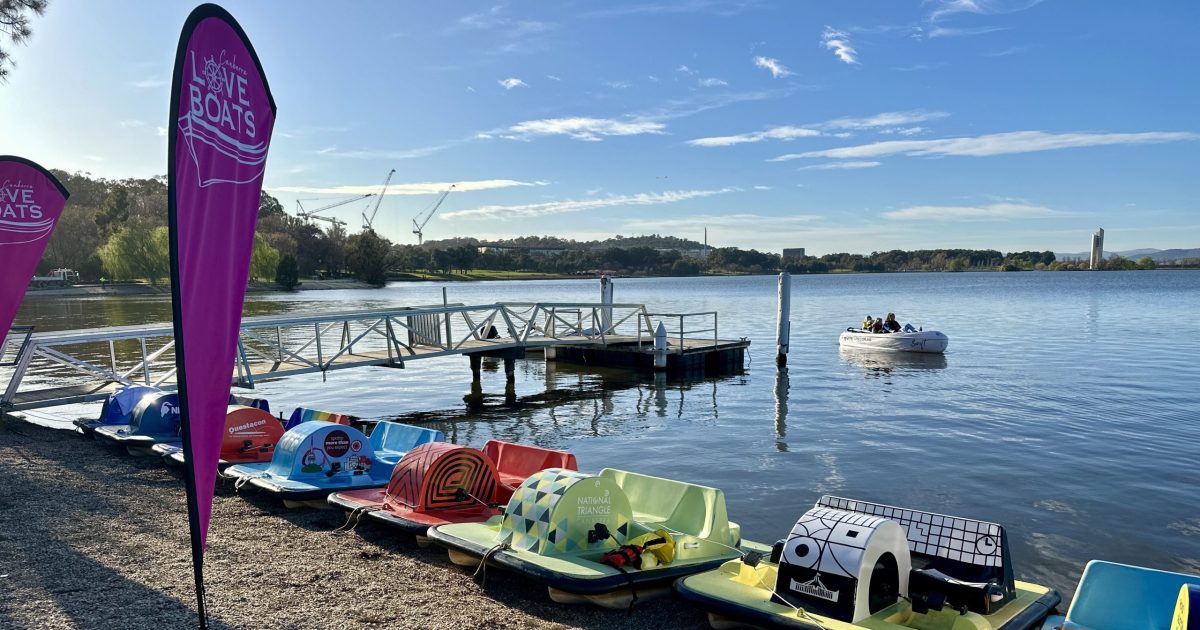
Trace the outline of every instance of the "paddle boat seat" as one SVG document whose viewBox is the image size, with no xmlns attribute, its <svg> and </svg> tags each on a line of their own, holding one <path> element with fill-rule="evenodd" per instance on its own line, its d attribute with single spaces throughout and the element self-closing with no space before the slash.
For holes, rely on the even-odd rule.
<svg viewBox="0 0 1200 630">
<path fill-rule="evenodd" d="M 285 431 L 290 430 L 294 428 L 303 422 L 314 420 L 319 420 L 344 425 L 350 425 L 353 416 L 346 414 L 316 410 L 302 407 L 297 407 L 292 413 L 284 426 Z"/>
<path fill-rule="evenodd" d="M 238 486 L 248 483 L 260 489 L 277 495 L 290 507 L 319 504 L 323 506 L 328 493 L 343 490 L 382 487 L 387 484 L 392 470 L 392 464 L 378 460 L 369 439 L 355 428 L 318 420 L 304 422 L 286 432 L 279 441 L 269 462 L 233 465 L 225 470 L 225 476 L 238 480 Z"/>
<path fill-rule="evenodd" d="M 1043 586 L 1014 581 L 1004 529 L 993 523 L 835 497 L 824 496 L 797 520 L 789 535 L 774 546 L 769 560 L 749 556 L 725 563 L 717 569 L 681 579 L 675 586 L 680 595 L 707 610 L 714 628 L 748 624 L 764 627 L 825 628 L 829 630 L 913 628 L 955 630 L 1035 630 L 1060 600 L 1058 593 Z"/>
<path fill-rule="evenodd" d="M 1079 582 L 1075 595 L 1062 626 L 1063 630 L 1173 630 L 1178 627 L 1187 630 L 1195 626 L 1183 625 L 1189 621 L 1194 625 L 1200 618 L 1200 601 L 1190 602 L 1190 619 L 1173 623 L 1173 613 L 1180 614 L 1176 609 L 1182 586 L 1193 585 L 1200 590 L 1200 576 L 1158 570 L 1109 562 L 1093 560 L 1087 564 Z"/>
<path fill-rule="evenodd" d="M 603 469 L 599 476 L 613 479 L 629 499 L 633 513 L 633 520 L 649 532 L 661 528 L 673 534 L 681 534 L 699 539 L 710 539 L 722 541 L 732 540 L 735 546 L 740 540 L 740 528 L 737 524 L 729 522 L 723 492 L 714 488 L 613 469 Z M 683 548 L 676 551 L 685 558 L 693 549 Z"/>
<path fill-rule="evenodd" d="M 500 481 L 507 489 L 509 495 L 527 478 L 534 473 L 551 468 L 561 468 L 569 470 L 578 470 L 575 455 L 564 451 L 545 449 L 533 446 L 496 440 L 489 440 L 484 444 L 483 453 L 494 462 Z"/>
<path fill-rule="evenodd" d="M 716 489 L 612 469 L 593 474 L 554 468 L 532 474 L 516 489 L 501 515 L 480 523 L 457 523 L 430 527 L 429 538 L 448 549 L 453 563 L 476 568 L 483 559 L 487 565 L 505 568 L 546 585 L 553 600 L 564 603 L 590 602 L 617 609 L 666 592 L 666 586 L 676 578 L 712 568 L 743 553 L 735 530 L 727 521 L 724 494 Z M 619 568 L 601 561 L 603 555 L 635 540 L 640 545 L 648 539 L 670 546 L 669 559 Z M 753 548 L 765 553 L 769 548 L 755 544 Z"/>
<path fill-rule="evenodd" d="M 443 432 L 437 430 L 411 425 L 382 421 L 375 425 L 370 434 L 369 438 L 371 445 L 375 452 L 376 459 L 393 467 L 408 452 L 417 446 L 431 442 L 445 442 L 445 436 Z"/>
<path fill-rule="evenodd" d="M 219 465 L 222 469 L 232 464 L 262 462 L 268 462 L 272 457 L 276 446 L 284 433 L 282 422 L 264 409 L 239 405 L 232 405 L 227 408 L 220 454 Z M 152 451 L 163 457 L 165 463 L 172 465 L 182 465 L 186 463 L 182 445 L 174 443 L 160 443 L 154 445 Z"/>
</svg>

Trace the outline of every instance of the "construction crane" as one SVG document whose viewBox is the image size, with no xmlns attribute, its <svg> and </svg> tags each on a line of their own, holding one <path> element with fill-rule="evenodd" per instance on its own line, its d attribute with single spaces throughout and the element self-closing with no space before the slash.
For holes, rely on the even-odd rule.
<svg viewBox="0 0 1200 630">
<path fill-rule="evenodd" d="M 385 195 L 391 179 L 395 172 L 395 169 L 391 169 L 383 185 L 381 193 L 371 212 L 370 217 L 368 217 L 365 211 L 362 213 L 363 219 L 363 230 L 374 232 L 373 227 L 373 222 Z"/>
<path fill-rule="evenodd" d="M 423 241 L 423 229 L 455 186 L 453 183 L 437 200 L 430 209 L 419 214 L 413 218 L 413 233 L 418 236 L 418 245 L 421 245 Z"/>
<path fill-rule="evenodd" d="M 307 221 L 317 220 L 327 222 L 335 226 L 343 226 L 347 223 L 334 217 L 318 216 L 318 213 L 374 196 L 374 193 L 368 193 L 334 202 L 334 203 L 311 210 L 305 210 L 302 205 L 301 200 L 297 199 L 297 216 Z"/>
</svg>

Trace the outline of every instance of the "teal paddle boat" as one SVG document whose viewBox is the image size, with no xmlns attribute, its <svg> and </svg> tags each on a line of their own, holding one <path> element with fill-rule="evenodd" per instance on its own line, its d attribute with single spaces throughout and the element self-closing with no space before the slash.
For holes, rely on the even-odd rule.
<svg viewBox="0 0 1200 630">
<path fill-rule="evenodd" d="M 269 462 L 231 465 L 224 472 L 225 477 L 235 479 L 237 489 L 247 484 L 280 497 L 288 507 L 324 507 L 329 493 L 348 490 L 378 488 L 387 485 L 394 465 L 407 451 L 420 444 L 432 441 L 445 441 L 441 431 L 382 421 L 374 427 L 371 439 L 352 427 L 319 420 L 311 420 L 300 424 L 284 433 L 276 446 Z"/>
<path fill-rule="evenodd" d="M 1053 617 L 1044 625 L 1045 629 L 1080 630 L 1200 630 L 1200 575 L 1191 575 L 1109 562 L 1093 560 L 1086 567 L 1080 579 L 1075 596 L 1065 617 Z"/>
</svg>

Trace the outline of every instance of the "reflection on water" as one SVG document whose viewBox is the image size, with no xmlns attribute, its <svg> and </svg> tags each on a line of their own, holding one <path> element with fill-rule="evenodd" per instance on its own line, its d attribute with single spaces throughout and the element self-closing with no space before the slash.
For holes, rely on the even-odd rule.
<svg viewBox="0 0 1200 630">
<path fill-rule="evenodd" d="M 519 362 L 511 389 L 498 362 L 486 362 L 475 391 L 467 358 L 451 357 L 409 362 L 407 369 L 365 368 L 260 383 L 255 391 L 285 414 L 298 405 L 435 425 L 460 443 L 478 446 L 491 437 L 574 451 L 585 471 L 611 466 L 723 488 L 731 516 L 750 540 L 773 541 L 824 492 L 998 522 L 1007 526 L 1016 573 L 1069 594 L 1086 561 L 1097 557 L 1179 571 L 1200 568 L 1200 529 L 1195 500 L 1200 394 L 1186 384 L 1200 382 L 1200 337 L 1177 333 L 1181 321 L 1200 311 L 1200 271 L 1152 272 L 801 275 L 793 278 L 791 358 L 784 372 L 770 360 L 774 345 L 776 278 L 617 279 L 617 301 L 643 303 L 656 312 L 719 311 L 722 338 L 750 337 L 755 359 L 740 376 L 682 381 L 546 362 L 535 355 Z M 838 352 L 838 333 L 881 304 L 922 326 L 942 330 L 954 339 L 949 356 Z M 16 320 L 46 330 L 169 321 L 169 299 L 28 300 Z M 320 291 L 248 297 L 246 314 L 303 313 L 441 303 L 441 284 L 408 282 L 377 291 Z M 460 283 L 450 286 L 450 301 L 477 304 L 505 301 L 594 301 L 595 281 Z M 95 405 L 60 410 L 60 414 L 95 415 Z M 464 394 L 476 394 L 479 405 L 464 403 Z"/>
<path fill-rule="evenodd" d="M 787 366 L 777 368 L 774 388 L 776 448 L 782 452 L 787 452 L 787 444 L 786 440 L 787 434 L 788 398 L 790 386 L 790 382 Z"/>
<path fill-rule="evenodd" d="M 846 362 L 862 368 L 868 376 L 891 376 L 893 372 L 897 374 L 914 373 L 925 371 L 946 369 L 948 359 L 942 353 L 891 352 L 839 347 L 841 359 Z"/>
</svg>

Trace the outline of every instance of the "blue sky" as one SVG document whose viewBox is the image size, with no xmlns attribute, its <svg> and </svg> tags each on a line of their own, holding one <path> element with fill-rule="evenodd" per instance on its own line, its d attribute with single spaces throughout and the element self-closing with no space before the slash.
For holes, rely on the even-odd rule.
<svg viewBox="0 0 1200 630">
<path fill-rule="evenodd" d="M 377 230 L 399 243 L 416 242 L 409 221 L 451 183 L 458 185 L 426 229 L 426 239 L 468 235 L 484 239 L 536 234 L 585 239 L 655 232 L 701 239 L 706 225 L 712 245 L 760 248 L 806 247 L 810 253 L 950 247 L 1084 251 L 1094 227 L 1106 228 L 1106 249 L 1200 247 L 1200 158 L 1199 3 L 1041 0 L 930 0 L 862 2 L 677 0 L 599 2 L 223 2 L 253 38 L 280 109 L 265 184 L 293 212 L 298 197 L 310 208 L 352 193 L 377 191 L 390 168 L 397 171 L 376 223 Z M 169 82 L 174 48 L 191 3 L 53 0 L 29 44 L 13 51 L 18 65 L 0 92 L 0 153 L 17 153 L 53 167 L 116 178 L 165 173 Z M 331 211 L 357 228 L 365 201 Z"/>
</svg>

